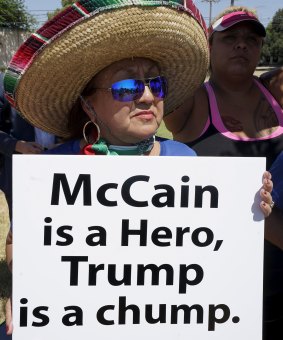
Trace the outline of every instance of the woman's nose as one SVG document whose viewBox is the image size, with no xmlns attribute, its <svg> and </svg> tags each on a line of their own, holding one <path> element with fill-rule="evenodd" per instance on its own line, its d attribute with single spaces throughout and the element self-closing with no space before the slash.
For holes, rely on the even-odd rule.
<svg viewBox="0 0 283 340">
<path fill-rule="evenodd" d="M 235 47 L 237 49 L 246 49 L 247 45 L 247 44 L 244 38 L 238 38 L 236 42 Z"/>
<path fill-rule="evenodd" d="M 138 100 L 139 102 L 152 103 L 154 100 L 154 96 L 150 89 L 148 85 L 145 85 L 145 87 L 142 97 Z"/>
</svg>

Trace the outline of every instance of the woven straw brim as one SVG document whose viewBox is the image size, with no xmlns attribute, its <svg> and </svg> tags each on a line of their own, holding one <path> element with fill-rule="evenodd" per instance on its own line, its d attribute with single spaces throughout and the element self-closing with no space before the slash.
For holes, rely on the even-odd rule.
<svg viewBox="0 0 283 340">
<path fill-rule="evenodd" d="M 102 13 L 84 20 L 67 31 L 42 50 L 38 54 L 21 78 L 16 91 L 16 104 L 23 116 L 34 125 L 53 134 L 64 137 L 70 137 L 67 125 L 69 112 L 80 94 L 90 79 L 102 69 L 114 62 L 122 59 L 134 57 L 146 57 L 158 62 L 161 68 L 161 73 L 168 78 L 169 94 L 165 101 L 166 112 L 170 112 L 180 105 L 188 95 L 192 94 L 205 78 L 208 66 L 208 47 L 205 33 L 196 20 L 187 13 L 164 7 L 149 8 L 132 7 L 124 9 L 112 10 L 108 13 Z"/>
</svg>

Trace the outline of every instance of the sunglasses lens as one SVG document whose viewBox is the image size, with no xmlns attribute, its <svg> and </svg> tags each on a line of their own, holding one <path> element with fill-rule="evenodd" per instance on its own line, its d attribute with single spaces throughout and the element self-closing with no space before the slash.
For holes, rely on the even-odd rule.
<svg viewBox="0 0 283 340">
<path fill-rule="evenodd" d="M 144 82 L 141 80 L 129 79 L 125 79 L 127 80 L 122 80 L 112 84 L 111 89 L 113 99 L 118 101 L 125 102 L 133 101 L 141 98 L 144 92 L 145 88 Z M 165 98 L 167 94 L 168 90 L 166 78 L 162 76 L 158 76 L 158 77 L 150 79 L 149 82 L 150 89 L 154 96 L 160 98 Z"/>
<path fill-rule="evenodd" d="M 111 89 L 112 95 L 114 100 L 120 101 L 123 102 L 133 101 L 139 99 L 142 95 L 144 91 L 145 87 L 143 81 L 139 80 L 131 79 L 125 79 L 127 80 L 122 80 L 112 84 Z"/>
<path fill-rule="evenodd" d="M 149 82 L 150 88 L 154 96 L 160 98 L 165 98 L 167 94 L 168 91 L 167 82 L 166 78 L 162 76 L 158 76 L 158 77 L 152 79 L 151 78 Z"/>
</svg>

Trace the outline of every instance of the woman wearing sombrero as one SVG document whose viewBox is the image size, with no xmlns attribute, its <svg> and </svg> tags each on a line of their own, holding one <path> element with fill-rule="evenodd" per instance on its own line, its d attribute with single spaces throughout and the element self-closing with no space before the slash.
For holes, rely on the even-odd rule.
<svg viewBox="0 0 283 340">
<path fill-rule="evenodd" d="M 193 151 L 182 144 L 170 141 L 161 141 L 152 139 L 163 117 L 164 100 L 166 104 L 166 110 L 171 111 L 183 101 L 189 92 L 193 93 L 205 78 L 208 65 L 208 48 L 205 25 L 199 12 L 191 1 L 125 1 L 94 1 L 84 0 L 73 4 L 47 23 L 35 33 L 22 45 L 13 58 L 9 66 L 4 80 L 7 98 L 20 111 L 24 118 L 34 125 L 61 137 L 73 140 L 65 146 L 61 146 L 56 152 L 78 154 L 88 144 L 96 144 L 83 150 L 99 154 L 101 142 L 112 152 L 112 145 L 119 146 L 123 146 L 123 153 L 134 153 L 133 148 L 137 149 L 137 154 L 156 155 L 178 154 L 193 155 Z M 141 142 L 148 146 L 143 150 L 134 146 Z"/>
<path fill-rule="evenodd" d="M 185 100 L 189 93 L 193 93 L 205 78 L 208 65 L 208 46 L 204 21 L 192 1 L 113 1 L 81 0 L 66 9 L 44 25 L 23 44 L 12 59 L 5 77 L 5 86 L 7 98 L 20 111 L 24 118 L 37 127 L 67 139 L 65 143 L 47 152 L 59 154 L 123 155 L 165 156 L 169 155 L 192 156 L 196 153 L 187 146 L 174 141 L 155 138 L 155 134 L 162 120 L 166 101 L 166 111 L 171 112 Z M 265 178 L 261 206 L 266 217 L 270 212 L 272 182 L 268 173 Z"/>
</svg>

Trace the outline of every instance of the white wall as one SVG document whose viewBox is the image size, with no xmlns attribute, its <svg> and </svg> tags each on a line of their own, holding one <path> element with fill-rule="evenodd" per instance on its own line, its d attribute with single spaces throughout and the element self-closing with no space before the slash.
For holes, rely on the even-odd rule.
<svg viewBox="0 0 283 340">
<path fill-rule="evenodd" d="M 30 34 L 29 32 L 21 30 L 10 29 L 6 28 L 0 28 L 0 68 L 7 67 L 7 66 L 13 55 L 21 44 L 23 43 Z"/>
</svg>

